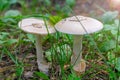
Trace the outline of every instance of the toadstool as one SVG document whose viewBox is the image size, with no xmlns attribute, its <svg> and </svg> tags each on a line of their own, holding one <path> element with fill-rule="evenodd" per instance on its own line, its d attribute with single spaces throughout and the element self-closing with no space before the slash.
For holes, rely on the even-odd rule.
<svg viewBox="0 0 120 80">
<path fill-rule="evenodd" d="M 97 20 L 89 17 L 79 16 L 72 16 L 74 17 L 70 17 L 62 20 L 58 22 L 55 26 L 56 30 L 67 34 L 72 34 L 74 38 L 73 45 L 73 54 L 71 58 L 71 62 L 72 66 L 74 63 L 73 70 L 80 73 L 85 71 L 86 66 L 85 62 L 82 58 L 82 38 L 83 36 L 81 35 L 88 34 L 99 31 L 100 30 L 103 28 L 103 24 Z"/>
<path fill-rule="evenodd" d="M 28 18 L 21 20 L 18 24 L 18 26 L 24 31 L 35 35 L 36 39 L 36 45 L 35 43 L 36 47 L 37 59 L 38 69 L 43 72 L 46 73 L 48 73 L 49 64 L 45 62 L 43 55 L 42 44 L 42 39 L 44 35 L 55 33 L 55 29 L 49 25 L 50 26 L 46 26 L 46 22 L 45 24 L 44 20 L 33 18 Z"/>
</svg>

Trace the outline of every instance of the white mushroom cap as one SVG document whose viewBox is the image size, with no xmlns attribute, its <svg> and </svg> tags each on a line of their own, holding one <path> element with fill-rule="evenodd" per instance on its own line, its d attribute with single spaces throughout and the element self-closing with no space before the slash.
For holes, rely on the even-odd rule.
<svg viewBox="0 0 120 80">
<path fill-rule="evenodd" d="M 91 33 L 96 32 L 102 29 L 103 28 L 103 24 L 97 20 L 89 17 L 79 16 L 72 16 L 74 17 L 70 17 L 62 20 L 55 25 L 56 30 L 57 30 L 64 33 L 76 35 L 81 35 L 86 34 L 89 33 L 87 34 Z"/>
<path fill-rule="evenodd" d="M 54 27 L 52 27 L 49 25 L 46 26 L 44 21 L 40 19 L 32 18 L 28 18 L 21 20 L 18 24 L 18 26 L 24 31 L 29 33 L 36 34 L 45 35 L 49 33 L 47 32 L 51 33 L 55 33 L 55 31 Z M 48 24 L 48 23 L 47 22 L 47 24 Z"/>
</svg>

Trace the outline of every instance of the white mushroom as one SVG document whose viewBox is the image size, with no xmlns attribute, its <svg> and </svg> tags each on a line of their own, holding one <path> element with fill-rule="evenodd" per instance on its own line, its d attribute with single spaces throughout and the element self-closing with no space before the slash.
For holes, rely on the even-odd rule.
<svg viewBox="0 0 120 80">
<path fill-rule="evenodd" d="M 24 31 L 35 35 L 36 39 L 36 45 L 37 59 L 38 69 L 43 72 L 45 73 L 49 72 L 48 71 L 49 66 L 48 63 L 46 63 L 43 56 L 42 44 L 41 40 L 42 42 L 42 38 L 43 36 L 48 34 L 49 32 L 49 34 L 54 33 L 55 33 L 55 29 L 54 28 L 49 26 L 50 25 L 46 26 L 44 21 L 39 19 L 33 18 L 26 18 L 28 19 L 23 19 L 23 20 L 18 23 L 20 24 L 18 24 L 20 28 Z"/>
<path fill-rule="evenodd" d="M 100 30 L 103 28 L 103 24 L 97 20 L 89 17 L 77 16 L 72 16 L 74 17 L 70 17 L 62 20 L 55 25 L 56 30 L 57 30 L 61 32 L 74 35 L 73 50 L 73 54 L 71 58 L 71 62 L 72 64 L 76 63 L 75 64 L 73 68 L 76 72 L 81 72 L 85 71 L 86 65 L 84 60 L 80 60 L 82 59 L 82 35 L 87 34 L 88 34 L 99 31 Z"/>
</svg>

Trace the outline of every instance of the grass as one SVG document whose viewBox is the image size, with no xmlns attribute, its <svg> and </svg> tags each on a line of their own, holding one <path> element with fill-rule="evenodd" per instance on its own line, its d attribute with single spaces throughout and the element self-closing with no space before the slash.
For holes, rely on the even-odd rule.
<svg viewBox="0 0 120 80">
<path fill-rule="evenodd" d="M 46 36 L 43 40 L 43 46 L 44 46 L 48 43 L 49 43 L 49 47 L 45 49 L 46 54 L 47 52 L 51 54 L 46 57 L 46 59 L 52 63 L 50 70 L 51 74 L 48 76 L 40 72 L 36 69 L 31 71 L 34 75 L 29 79 L 33 80 L 37 80 L 40 78 L 48 80 L 52 80 L 53 78 L 61 80 L 74 80 L 72 79 L 79 80 L 91 80 L 95 79 L 112 80 L 118 80 L 120 77 L 120 65 L 119 60 L 120 48 L 119 41 L 120 41 L 119 37 L 120 35 L 119 31 L 120 21 L 117 12 L 105 12 L 102 16 L 101 20 L 104 24 L 104 28 L 101 32 L 95 33 L 91 35 L 85 35 L 83 39 L 83 56 L 86 60 L 87 66 L 86 72 L 78 76 L 73 72 L 70 62 L 70 56 L 72 53 L 72 45 L 73 39 L 72 35 L 69 35 L 57 32 L 56 34 Z M 26 63 L 26 59 L 29 54 L 33 53 L 31 56 L 35 55 L 35 47 L 34 43 L 35 43 L 33 35 L 24 33 L 18 28 L 17 24 L 22 18 L 33 17 L 43 18 L 44 17 L 48 19 L 49 17 L 53 25 L 63 18 L 64 18 L 70 14 L 75 15 L 73 11 L 67 7 L 66 6 L 62 7 L 66 10 L 67 9 L 71 10 L 66 13 L 63 13 L 61 10 L 54 13 L 58 13 L 59 15 L 54 16 L 49 12 L 51 11 L 55 11 L 55 9 L 53 9 L 52 5 L 44 5 L 51 8 L 50 10 L 46 9 L 43 5 L 40 9 L 38 5 L 38 10 L 36 10 L 36 5 L 37 1 L 34 1 L 30 3 L 31 5 L 27 4 L 29 7 L 27 7 L 22 4 L 26 4 L 25 3 L 23 0 L 24 3 L 21 3 L 21 7 L 22 15 L 13 16 L 7 17 L 3 16 L 6 11 L 9 10 L 5 7 L 6 8 L 2 9 L 2 13 L 0 17 L 0 62 L 1 68 L 3 68 L 7 66 L 11 66 L 12 64 L 16 67 L 15 68 L 12 72 L 10 69 L 7 69 L 1 73 L 0 77 L 4 75 L 1 74 L 6 74 L 4 78 L 2 79 L 8 80 L 12 80 L 16 79 L 20 80 L 24 80 L 25 75 L 25 71 L 26 73 L 29 66 L 32 67 L 30 63 L 28 63 L 28 62 L 32 61 L 36 59 L 35 57 L 28 58 L 29 61 Z M 7 62 L 8 61 L 3 59 L 7 57 L 9 64 L 5 63 L 2 65 L 1 63 L 6 61 Z M 65 48 L 69 49 L 69 53 L 68 51 L 67 53 Z M 69 67 L 64 68 L 65 66 L 70 65 Z M 32 6 L 32 10 L 28 8 Z M 10 74 L 6 73 L 8 71 L 10 71 Z M 36 64 L 37 63 L 34 63 L 34 68 Z M 108 18 L 112 16 L 114 17 L 110 18 Z M 44 13 L 46 14 L 44 16 L 43 12 Z M 10 77 L 10 76 L 14 76 L 15 77 Z M 19 55 L 23 55 L 22 57 Z M 9 77 L 6 76 L 9 75 Z"/>
</svg>

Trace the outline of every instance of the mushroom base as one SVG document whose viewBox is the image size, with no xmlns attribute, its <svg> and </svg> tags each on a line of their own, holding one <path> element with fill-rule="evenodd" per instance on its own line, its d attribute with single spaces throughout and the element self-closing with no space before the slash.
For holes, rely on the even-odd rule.
<svg viewBox="0 0 120 80">
<path fill-rule="evenodd" d="M 83 73 L 85 72 L 86 66 L 85 60 L 81 59 L 80 63 L 76 65 L 74 65 L 73 69 L 78 76 Z"/>
<path fill-rule="evenodd" d="M 48 75 L 49 73 L 48 74 L 49 70 L 49 64 L 44 62 L 38 62 L 38 67 L 39 71 L 40 71 Z"/>
</svg>

